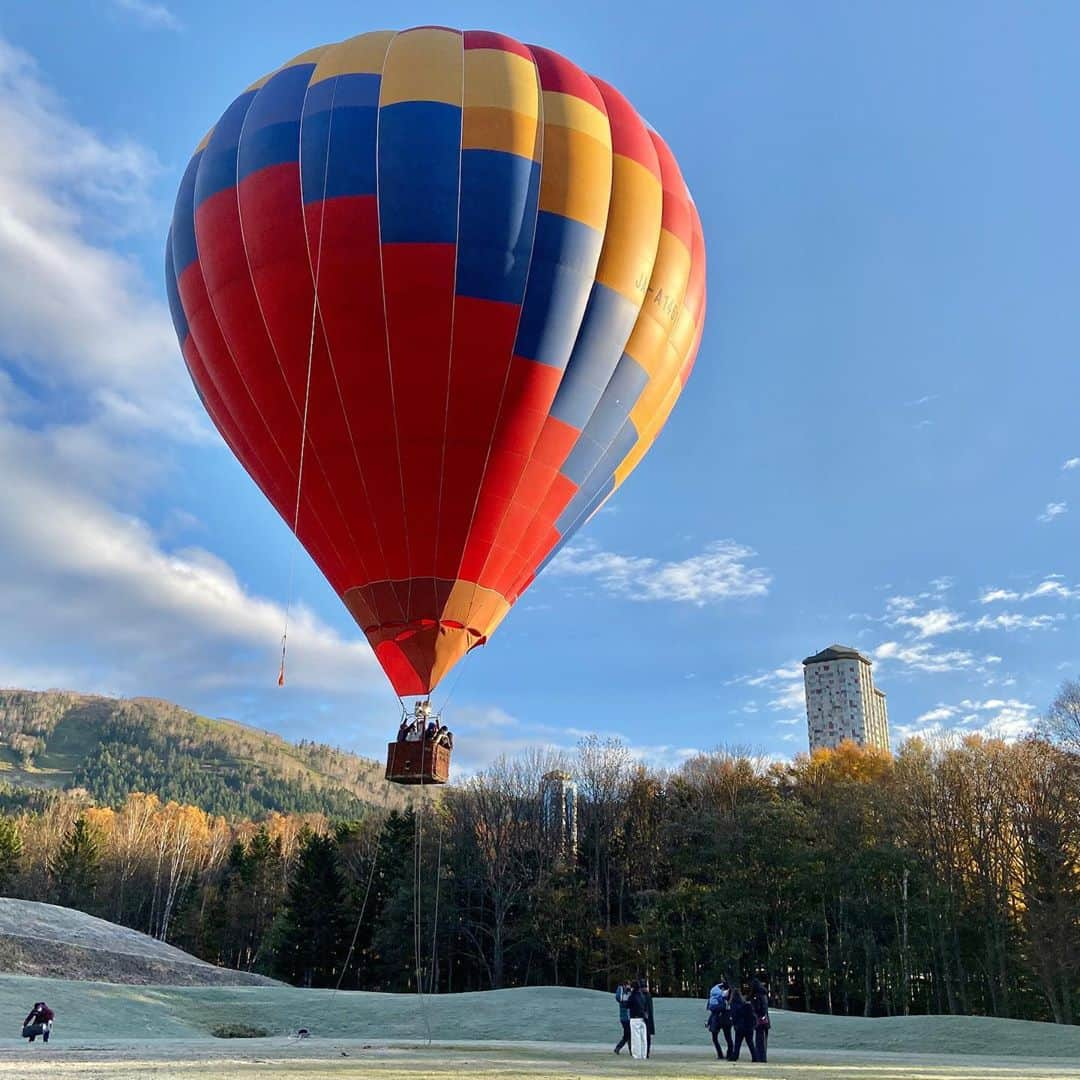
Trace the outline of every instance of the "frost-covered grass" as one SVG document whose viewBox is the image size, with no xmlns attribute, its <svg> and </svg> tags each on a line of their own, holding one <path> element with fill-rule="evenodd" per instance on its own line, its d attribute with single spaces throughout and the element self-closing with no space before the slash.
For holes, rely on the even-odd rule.
<svg viewBox="0 0 1080 1080">
<path fill-rule="evenodd" d="M 211 1030 L 224 1023 L 264 1028 L 279 1040 L 300 1027 L 308 1027 L 314 1038 L 306 1044 L 290 1043 L 289 1047 L 325 1045 L 328 1040 L 387 1042 L 426 1039 L 425 1010 L 415 995 L 334 992 L 286 987 L 131 986 L 0 975 L 0 1014 L 10 1019 L 12 1037 L 32 1001 L 46 999 L 58 1014 L 51 1048 L 98 1045 L 104 1042 L 145 1043 L 148 1053 L 156 1040 L 212 1041 Z M 1005 1066 L 1015 1059 L 1063 1059 L 1080 1077 L 1080 1028 L 976 1017 L 844 1018 L 774 1011 L 770 1048 L 777 1056 L 796 1051 L 812 1060 L 816 1052 L 867 1054 L 975 1055 Z M 613 1045 L 619 1033 L 615 1003 L 609 994 L 562 988 L 529 988 L 481 993 L 459 994 L 427 998 L 426 1015 L 433 1040 L 449 1043 L 519 1042 L 590 1045 L 600 1050 Z M 675 1047 L 703 1054 L 709 1049 L 702 1002 L 683 999 L 656 999 L 657 1065 Z"/>
</svg>

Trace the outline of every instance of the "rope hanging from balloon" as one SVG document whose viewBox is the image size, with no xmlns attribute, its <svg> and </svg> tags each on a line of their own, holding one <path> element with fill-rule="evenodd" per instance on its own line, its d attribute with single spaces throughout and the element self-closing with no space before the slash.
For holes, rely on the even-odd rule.
<svg viewBox="0 0 1080 1080">
<path fill-rule="evenodd" d="M 337 83 L 335 79 L 328 122 L 318 240 L 317 255 L 314 271 L 311 326 L 302 418 L 302 426 L 297 475 L 296 494 L 292 526 L 294 537 L 299 540 L 298 531 L 308 426 L 312 373 L 318 313 L 318 294 L 322 263 L 322 249 L 324 233 L 326 201 L 330 156 L 330 145 L 333 127 L 333 104 L 336 99 Z M 288 628 L 294 595 L 295 573 L 297 554 L 295 544 L 290 554 L 289 576 L 277 686 L 283 687 L 285 682 Z"/>
<path fill-rule="evenodd" d="M 416 988 L 428 1044 L 432 1042 L 432 1035 L 427 1001 L 424 991 L 421 970 L 421 957 L 422 875 L 423 819 L 424 804 L 423 799 L 424 771 L 422 766 L 420 776 L 420 799 L 414 817 L 413 915 L 414 927 L 414 960 Z M 432 742 L 431 753 L 433 759 L 435 747 Z"/>
<path fill-rule="evenodd" d="M 354 930 L 348 952 L 334 989 L 335 994 L 340 990 L 343 979 L 353 956 L 361 925 L 362 925 L 367 906 L 380 853 L 382 836 L 385 822 L 378 829 L 376 846 L 358 918 Z"/>
</svg>

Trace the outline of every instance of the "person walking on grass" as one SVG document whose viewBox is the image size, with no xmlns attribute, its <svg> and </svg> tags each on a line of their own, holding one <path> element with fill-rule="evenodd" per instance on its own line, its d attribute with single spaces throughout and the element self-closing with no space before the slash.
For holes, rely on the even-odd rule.
<svg viewBox="0 0 1080 1080">
<path fill-rule="evenodd" d="M 637 1019 L 644 1024 L 646 1032 L 646 1058 L 651 1052 L 651 1000 L 648 996 L 646 983 L 641 980 L 635 980 L 632 985 L 632 989 L 628 1002 L 628 1010 L 631 1023 Z"/>
<path fill-rule="evenodd" d="M 754 1010 L 750 1002 L 744 999 L 738 988 L 733 988 L 731 995 L 731 1007 L 732 1023 L 734 1031 L 734 1047 L 729 1060 L 738 1061 L 740 1057 L 741 1049 L 744 1040 L 750 1053 L 751 1061 L 757 1061 L 754 1048 L 754 1041 L 756 1022 Z"/>
<path fill-rule="evenodd" d="M 768 1007 L 768 993 L 761 981 L 755 978 L 752 983 L 751 1004 L 755 1018 L 754 1041 L 753 1051 L 755 1060 L 762 1063 L 767 1062 L 767 1043 L 771 1022 Z"/>
<path fill-rule="evenodd" d="M 646 1058 L 651 1057 L 651 1046 L 655 1034 L 654 1011 L 653 1000 L 650 991 L 649 983 L 647 978 L 642 980 L 642 993 L 646 1010 L 644 1018 L 646 1023 L 647 1037 L 647 1047 Z"/>
<path fill-rule="evenodd" d="M 619 1009 L 619 1018 L 622 1029 L 622 1037 L 615 1047 L 614 1052 L 619 1055 L 624 1046 L 629 1046 L 631 1038 L 630 1025 L 629 1001 L 632 991 L 630 982 L 623 982 L 616 989 L 615 996 Z"/>
<path fill-rule="evenodd" d="M 713 1045 L 719 1060 L 731 1060 L 733 1047 L 731 1035 L 732 1026 L 729 999 L 730 988 L 726 980 L 720 980 L 710 991 L 707 1009 L 707 1018 L 706 1025 L 711 1035 Z M 723 1031 L 727 1051 L 722 1051 L 719 1041 L 719 1035 Z"/>
</svg>

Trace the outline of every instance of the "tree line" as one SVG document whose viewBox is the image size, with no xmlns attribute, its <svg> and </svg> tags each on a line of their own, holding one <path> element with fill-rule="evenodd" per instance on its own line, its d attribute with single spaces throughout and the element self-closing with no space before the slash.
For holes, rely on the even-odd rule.
<svg viewBox="0 0 1080 1080">
<path fill-rule="evenodd" d="M 65 903 L 155 935 L 215 963 L 276 975 L 298 985 L 448 992 L 546 983 L 606 989 L 629 973 L 647 973 L 662 995 L 704 995 L 717 977 L 764 976 L 781 1007 L 841 1014 L 969 1013 L 1075 1023 L 1080 1011 L 1080 746 L 1036 736 L 1014 744 L 974 735 L 954 741 L 908 740 L 895 757 L 850 745 L 781 763 L 725 749 L 697 756 L 673 772 L 645 768 L 619 740 L 585 739 L 571 756 L 535 752 L 505 760 L 405 812 L 375 809 L 337 822 L 322 814 L 269 814 L 262 821 L 230 820 L 191 806 L 134 793 L 113 809 L 68 796 L 0 817 L 0 878 L 8 894 Z M 558 843 L 545 821 L 539 792 L 543 776 L 556 768 L 571 773 L 578 789 L 578 841 L 574 851 Z"/>
</svg>

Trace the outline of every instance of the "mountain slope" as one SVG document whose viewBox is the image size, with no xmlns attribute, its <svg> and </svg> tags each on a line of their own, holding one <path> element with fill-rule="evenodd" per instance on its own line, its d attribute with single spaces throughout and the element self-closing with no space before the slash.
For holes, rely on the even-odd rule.
<svg viewBox="0 0 1080 1080">
<path fill-rule="evenodd" d="M 363 803 L 403 807 L 407 797 L 400 788 L 384 783 L 379 763 L 317 743 L 292 744 L 276 735 L 230 721 L 205 718 L 168 702 L 144 698 L 125 700 L 61 691 L 0 690 L 0 781 L 14 788 L 45 790 L 84 789 L 100 804 L 115 805 L 136 790 L 199 806 L 214 814 L 256 817 L 269 812 L 322 812 L 338 818 L 356 815 Z"/>
</svg>

